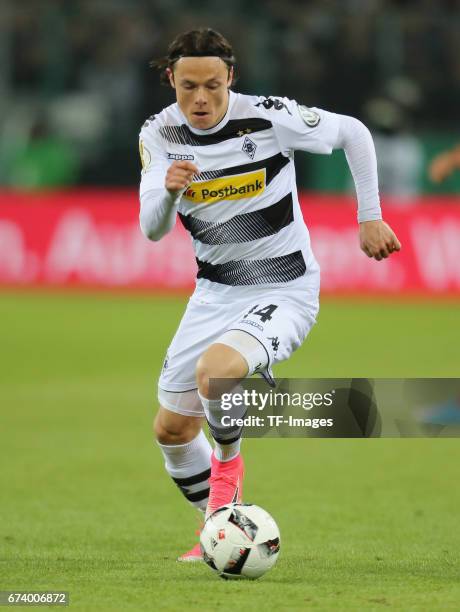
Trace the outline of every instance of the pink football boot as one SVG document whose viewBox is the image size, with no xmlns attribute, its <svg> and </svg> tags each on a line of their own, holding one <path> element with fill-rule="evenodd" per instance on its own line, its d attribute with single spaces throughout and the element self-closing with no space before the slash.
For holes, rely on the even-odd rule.
<svg viewBox="0 0 460 612">
<path fill-rule="evenodd" d="M 177 560 L 183 562 L 195 562 L 203 560 L 200 547 L 199 541 L 192 549 L 186 552 L 179 556 Z M 202 526 L 203 528 L 202 518 L 200 518 L 199 523 L 199 528 L 194 533 L 199 537 L 201 532 Z"/>
<path fill-rule="evenodd" d="M 210 492 L 206 514 L 206 518 L 213 512 L 220 507 L 230 503 L 241 503 L 242 499 L 242 486 L 244 474 L 244 465 L 243 460 L 240 454 L 233 459 L 227 462 L 222 462 L 216 459 L 213 452 L 211 459 L 211 475 L 209 479 L 210 488 Z M 199 542 L 193 548 L 180 556 L 177 561 L 186 562 L 194 562 L 203 560 Z"/>
<path fill-rule="evenodd" d="M 200 545 L 199 541 L 192 549 L 185 553 L 180 556 L 177 560 L 183 562 L 193 562 L 202 561 L 203 559 L 201 552 Z"/>
<path fill-rule="evenodd" d="M 226 462 L 222 462 L 216 459 L 214 452 L 211 456 L 211 474 L 209 479 L 210 491 L 206 514 L 207 517 L 220 507 L 230 503 L 240 503 L 242 500 L 242 488 L 244 473 L 244 465 L 243 460 L 240 454 L 231 460 Z"/>
</svg>

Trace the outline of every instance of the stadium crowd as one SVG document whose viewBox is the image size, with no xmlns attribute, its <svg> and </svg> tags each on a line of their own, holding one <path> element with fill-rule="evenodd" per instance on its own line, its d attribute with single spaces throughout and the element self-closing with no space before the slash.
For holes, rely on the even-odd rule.
<svg viewBox="0 0 460 612">
<path fill-rule="evenodd" d="M 179 31 L 208 23 L 236 42 L 238 56 L 243 59 L 237 90 L 245 92 L 289 96 L 305 103 L 364 118 L 375 130 L 391 131 L 410 130 L 407 117 L 420 129 L 449 130 L 457 115 L 460 96 L 460 54 L 458 48 L 460 0 L 292 0 L 259 2 L 215 0 L 102 0 L 23 0 L 19 3 L 4 0 L 0 15 L 0 57 L 5 69 L 0 72 L 1 107 L 0 132 L 0 184 L 78 183 L 93 184 L 137 184 L 139 163 L 133 148 L 142 121 L 172 101 L 171 95 L 148 66 L 149 60 L 164 53 L 167 42 Z M 392 125 L 378 125 L 383 107 L 393 118 Z M 36 168 L 48 162 L 46 169 Z"/>
</svg>

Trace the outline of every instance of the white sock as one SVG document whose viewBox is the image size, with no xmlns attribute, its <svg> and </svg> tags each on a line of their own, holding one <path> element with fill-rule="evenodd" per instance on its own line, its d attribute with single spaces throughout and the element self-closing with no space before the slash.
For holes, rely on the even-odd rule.
<svg viewBox="0 0 460 612">
<path fill-rule="evenodd" d="M 215 447 L 214 452 L 215 456 L 218 460 L 222 462 L 226 462 L 230 461 L 236 457 L 240 452 L 241 440 L 240 436 L 235 442 L 228 444 L 224 444 L 215 442 Z"/>
<path fill-rule="evenodd" d="M 215 455 L 218 460 L 224 462 L 231 461 L 240 453 L 242 427 L 238 426 L 233 426 L 223 427 L 221 421 L 221 417 L 225 414 L 229 414 L 222 410 L 220 399 L 211 400 L 204 397 L 198 392 L 201 401 L 205 412 L 211 434 L 215 442 Z M 234 414 L 234 408 L 229 412 L 232 417 L 240 417 L 244 415 L 245 407 L 239 415 Z"/>
<path fill-rule="evenodd" d="M 165 466 L 166 470 L 189 502 L 201 511 L 205 512 L 209 495 L 209 485 L 208 481 L 210 474 L 212 448 L 202 429 L 197 437 L 188 443 L 176 445 L 167 445 L 157 442 L 162 452 L 165 459 Z"/>
</svg>

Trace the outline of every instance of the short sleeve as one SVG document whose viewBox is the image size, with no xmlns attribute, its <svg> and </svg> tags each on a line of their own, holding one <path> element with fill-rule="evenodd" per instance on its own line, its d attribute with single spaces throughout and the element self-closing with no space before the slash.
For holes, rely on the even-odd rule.
<svg viewBox="0 0 460 612">
<path fill-rule="evenodd" d="M 336 146 L 339 129 L 338 115 L 315 107 L 307 107 L 287 98 L 270 99 L 266 100 L 278 100 L 278 103 L 273 105 L 270 115 L 276 135 L 282 151 L 287 154 L 297 150 L 301 150 L 313 153 L 330 154 Z"/>
<path fill-rule="evenodd" d="M 151 124 L 142 128 L 139 137 L 139 151 L 142 167 L 141 175 L 140 192 L 141 196 L 148 191 L 153 190 L 163 189 L 166 173 L 170 164 L 165 151 L 161 137 Z"/>
</svg>

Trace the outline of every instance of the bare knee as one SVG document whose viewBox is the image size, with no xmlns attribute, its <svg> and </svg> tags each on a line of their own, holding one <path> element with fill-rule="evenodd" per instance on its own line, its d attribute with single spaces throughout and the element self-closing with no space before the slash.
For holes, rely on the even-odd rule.
<svg viewBox="0 0 460 612">
<path fill-rule="evenodd" d="M 197 436 L 202 426 L 202 419 L 198 417 L 188 417 L 181 415 L 160 407 L 160 408 L 154 420 L 154 431 L 157 441 L 161 444 L 184 444 L 189 442 Z"/>
<path fill-rule="evenodd" d="M 236 350 L 224 344 L 214 343 L 202 354 L 197 363 L 196 372 L 196 378 L 199 392 L 203 396 L 209 399 L 219 397 L 221 393 L 230 390 L 233 386 L 233 382 L 226 385 L 223 383 L 214 389 L 210 389 L 210 379 L 226 379 L 241 380 L 248 374 L 248 366 L 246 361 L 242 355 Z"/>
</svg>

